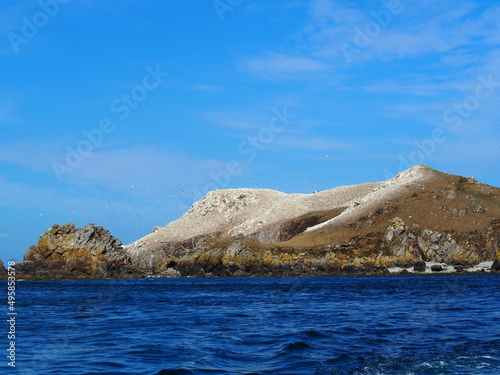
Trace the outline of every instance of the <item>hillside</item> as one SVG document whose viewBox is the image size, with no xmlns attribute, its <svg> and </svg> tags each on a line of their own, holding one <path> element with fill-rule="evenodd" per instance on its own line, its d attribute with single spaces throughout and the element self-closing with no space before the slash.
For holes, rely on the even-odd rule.
<svg viewBox="0 0 500 375">
<path fill-rule="evenodd" d="M 248 189 L 232 189 L 211 191 L 179 219 L 124 248 L 134 264 L 154 272 L 179 273 L 185 275 L 280 274 L 326 274 L 348 272 L 387 272 L 387 267 L 412 267 L 416 262 L 423 261 L 453 265 L 459 270 L 496 259 L 499 254 L 498 250 L 500 207 L 500 189 L 483 184 L 473 179 L 443 173 L 423 165 L 410 168 L 388 181 L 341 187 L 310 194 L 288 194 L 272 190 Z"/>
</svg>

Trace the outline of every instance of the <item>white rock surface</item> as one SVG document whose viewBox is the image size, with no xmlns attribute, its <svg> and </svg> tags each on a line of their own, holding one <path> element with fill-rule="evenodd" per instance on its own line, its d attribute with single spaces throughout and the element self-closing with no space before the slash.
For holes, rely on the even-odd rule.
<svg viewBox="0 0 500 375">
<path fill-rule="evenodd" d="M 369 192 L 353 201 L 349 201 L 345 206 L 349 207 L 335 218 L 307 229 L 306 231 L 312 231 L 328 225 L 341 224 L 361 216 L 383 203 L 400 195 L 403 190 L 411 186 L 419 185 L 432 178 L 438 172 L 424 165 L 419 165 L 411 168 L 400 173 L 395 177 L 379 184 Z"/>
<path fill-rule="evenodd" d="M 384 182 L 370 183 L 340 187 L 310 194 L 289 194 L 274 190 L 260 189 L 228 189 L 211 191 L 203 198 L 198 201 L 179 219 L 135 242 L 124 248 L 132 255 L 139 255 L 143 252 L 159 248 L 166 243 L 186 240 L 202 234 L 211 234 L 220 232 L 225 236 L 250 235 L 265 227 L 275 224 L 315 211 L 329 210 L 340 207 L 348 207 L 342 214 L 326 222 L 307 229 L 314 230 L 326 225 L 339 224 L 364 214 L 375 206 L 396 196 L 409 185 L 422 183 L 433 176 L 437 172 L 425 166 L 415 166 L 401 173 L 394 178 Z"/>
</svg>

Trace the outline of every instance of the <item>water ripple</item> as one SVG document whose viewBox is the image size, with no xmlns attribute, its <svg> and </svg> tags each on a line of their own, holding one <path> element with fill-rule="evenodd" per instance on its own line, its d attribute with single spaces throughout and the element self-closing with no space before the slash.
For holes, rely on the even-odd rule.
<svg viewBox="0 0 500 375">
<path fill-rule="evenodd" d="M 83 374 L 88 375 L 244 374 L 251 375 L 377 374 L 392 375 L 459 374 L 497 375 L 500 364 L 500 340 L 498 306 L 500 290 L 491 285 L 499 285 L 500 275 L 427 275 L 410 277 L 389 276 L 365 277 L 197 279 L 111 280 L 26 282 L 19 283 L 16 348 L 19 375 Z"/>
</svg>

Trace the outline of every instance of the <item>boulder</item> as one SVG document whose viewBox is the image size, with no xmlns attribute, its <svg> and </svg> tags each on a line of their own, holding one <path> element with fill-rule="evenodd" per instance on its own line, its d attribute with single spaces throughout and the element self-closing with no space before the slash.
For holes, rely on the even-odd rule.
<svg viewBox="0 0 500 375">
<path fill-rule="evenodd" d="M 492 271 L 500 271 L 500 260 L 496 259 L 496 261 L 495 259 L 492 265 L 491 268 Z"/>
<path fill-rule="evenodd" d="M 443 271 L 443 267 L 440 265 L 432 265 L 431 267 L 431 271 L 435 272 L 439 272 Z"/>
<path fill-rule="evenodd" d="M 417 261 L 416 263 L 415 261 L 413 268 L 415 272 L 425 272 L 426 268 L 426 263 L 423 261 Z"/>
<path fill-rule="evenodd" d="M 385 241 L 388 243 L 392 242 L 392 241 L 396 236 L 400 236 L 404 233 L 406 228 L 405 223 L 400 217 L 394 217 L 390 222 L 390 223 L 389 227 L 387 227 L 387 233 L 386 231 Z"/>
<path fill-rule="evenodd" d="M 455 271 L 458 272 L 463 272 L 464 268 L 464 265 L 460 264 L 456 264 L 455 266 L 454 264 Z"/>
</svg>

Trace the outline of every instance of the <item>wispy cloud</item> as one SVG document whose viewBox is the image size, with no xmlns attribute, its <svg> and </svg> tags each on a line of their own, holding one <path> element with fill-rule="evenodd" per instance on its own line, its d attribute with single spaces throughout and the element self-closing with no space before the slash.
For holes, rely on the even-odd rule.
<svg viewBox="0 0 500 375">
<path fill-rule="evenodd" d="M 0 126 L 4 125 L 13 124 L 11 123 L 17 120 L 14 118 L 16 109 L 16 105 L 15 101 L 10 98 L 9 98 L 3 97 L 5 98 L 0 98 Z"/>
<path fill-rule="evenodd" d="M 433 1 L 409 2 L 401 1 L 401 12 L 389 14 L 386 5 L 382 2 L 369 8 L 350 8 L 345 1 L 315 0 L 311 7 L 311 18 L 309 27 L 305 30 L 309 37 L 309 47 L 315 51 L 313 55 L 324 59 L 335 60 L 342 59 L 342 51 L 340 47 L 343 42 L 356 46 L 355 39 L 357 34 L 364 32 L 370 23 L 379 23 L 380 29 L 369 41 L 360 54 L 356 56 L 357 61 L 379 60 L 386 61 L 398 58 L 416 57 L 435 52 L 446 53 L 462 47 L 498 43 L 500 26 L 495 20 L 499 17 L 500 7 L 496 5 L 480 10 L 472 1 L 457 1 L 450 8 L 450 3 L 437 3 Z M 386 25 L 382 25 L 377 19 L 383 12 L 386 16 Z M 477 12 L 481 12 L 479 17 L 469 17 Z"/>
<path fill-rule="evenodd" d="M 237 111 L 207 111 L 202 113 L 201 114 L 201 118 L 216 126 L 237 129 L 257 129 L 267 125 L 270 119 L 256 113 L 252 113 Z"/>
<path fill-rule="evenodd" d="M 100 149 L 87 156 L 70 172 L 63 174 L 63 180 L 71 184 L 81 186 L 95 185 L 116 190 L 128 189 L 132 186 L 141 187 L 147 187 L 151 191 L 165 188 L 165 186 L 177 183 L 189 184 L 207 180 L 207 170 L 221 170 L 225 165 L 221 161 L 206 159 L 198 159 L 185 155 L 160 149 L 153 146 L 134 146 L 126 148 Z M 53 162 L 64 162 L 67 155 L 64 142 L 58 141 L 47 142 L 43 143 L 27 140 L 10 144 L 0 145 L 0 161 L 24 168 L 29 171 L 43 173 L 56 178 L 53 168 Z"/>
<path fill-rule="evenodd" d="M 48 219 L 51 224 L 55 223 L 64 224 L 59 220 L 78 221 L 82 225 L 92 222 L 105 226 L 109 229 L 114 227 L 118 228 L 123 224 L 130 229 L 119 238 L 130 235 L 130 230 L 136 226 L 137 218 L 142 217 L 140 226 L 149 225 L 151 217 L 156 218 L 157 222 L 161 222 L 174 212 L 174 217 L 179 214 L 172 208 L 172 203 L 168 197 L 151 195 L 144 201 L 133 189 L 126 195 L 111 195 L 102 193 L 97 196 L 90 190 L 85 191 L 81 190 L 76 191 L 72 190 L 41 187 L 36 187 L 26 183 L 14 182 L 0 175 L 0 191 L 3 205 L 21 208 L 35 213 L 41 220 Z M 27 215 L 24 219 L 28 222 L 34 218 Z M 162 212 L 169 207 L 172 213 Z"/>
<path fill-rule="evenodd" d="M 295 56 L 295 55 L 271 52 L 261 56 L 247 59 L 242 62 L 242 67 L 246 70 L 254 74 L 267 78 L 292 78 L 297 76 L 298 74 L 318 72 L 328 70 L 330 65 L 316 58 L 312 57 Z"/>
<path fill-rule="evenodd" d="M 64 145 L 63 141 L 46 141 L 46 142 L 27 139 L 15 142 L 0 144 L 0 161 L 9 164 L 24 168 L 31 171 L 38 172 L 44 172 L 49 173 L 51 162 L 64 156 Z"/>
<path fill-rule="evenodd" d="M 363 87 L 367 91 L 377 93 L 401 93 L 413 95 L 432 96 L 440 94 L 444 88 L 442 84 L 436 83 L 425 83 L 409 82 L 405 83 L 400 81 L 382 81 Z"/>
<path fill-rule="evenodd" d="M 449 3 L 439 3 L 429 0 L 419 1 L 400 1 L 401 7 L 397 13 L 389 13 L 386 2 L 372 2 L 365 8 L 353 8 L 347 1 L 337 0 L 313 0 L 309 10 L 309 23 L 294 37 L 291 52 L 268 51 L 243 61 L 242 65 L 247 71 L 265 78 L 304 78 L 304 73 L 315 73 L 341 70 L 349 67 L 341 44 L 346 43 L 354 48 L 358 48 L 359 53 L 353 54 L 353 62 L 361 64 L 373 61 L 387 62 L 397 59 L 418 58 L 439 53 L 441 62 L 455 66 L 460 66 L 480 63 L 476 53 L 477 49 L 498 44 L 500 40 L 500 25 L 497 21 L 500 17 L 500 6 L 494 5 L 479 8 L 474 2 L 465 0 L 454 2 L 452 7 Z M 370 36 L 366 46 L 360 48 L 356 44 L 356 37 L 365 32 L 370 24 L 379 24 L 379 29 L 376 35 Z M 381 25 L 381 14 L 385 14 L 385 25 Z M 455 51 L 469 51 L 465 55 Z"/>
<path fill-rule="evenodd" d="M 440 61 L 444 65 L 456 68 L 458 67 L 462 68 L 464 67 L 477 65 L 482 63 L 483 57 L 469 52 L 471 51 L 458 49 L 447 55 L 442 57 Z"/>
<path fill-rule="evenodd" d="M 190 89 L 197 91 L 208 93 L 212 93 L 224 90 L 224 87 L 220 85 L 202 84 L 198 84 L 191 86 Z"/>
<path fill-rule="evenodd" d="M 182 183 L 186 184 L 204 181 L 207 176 L 207 170 L 220 169 L 224 167 L 224 163 L 214 160 L 194 159 L 188 156 L 162 150 L 152 146 L 139 146 L 129 148 L 108 150 L 92 153 L 75 172 L 68 177 L 76 183 L 89 184 L 96 184 L 106 186 L 112 184 L 125 187 L 134 186 L 148 186 L 152 190 L 160 189 L 164 186 L 174 183 Z"/>
</svg>

